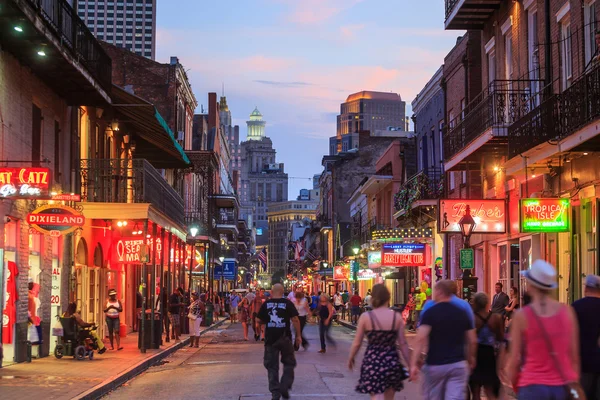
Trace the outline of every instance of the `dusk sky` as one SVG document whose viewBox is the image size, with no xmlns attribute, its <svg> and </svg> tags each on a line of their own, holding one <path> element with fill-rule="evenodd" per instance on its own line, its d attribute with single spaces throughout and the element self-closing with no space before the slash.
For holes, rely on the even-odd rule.
<svg viewBox="0 0 600 400">
<path fill-rule="evenodd" d="M 339 112 L 339 107 L 349 94 L 362 90 L 394 91 L 407 102 L 407 116 L 413 115 L 409 104 L 438 68 L 461 32 L 443 30 L 444 0 L 228 0 L 212 1 L 184 0 L 158 0 L 157 62 L 168 62 L 170 56 L 177 56 L 188 72 L 194 92 L 200 104 L 206 107 L 208 91 L 221 93 L 222 82 L 235 125 L 239 124 L 242 141 L 246 136 L 246 120 L 256 105 L 267 122 L 266 134 L 273 140 L 279 162 L 284 162 L 289 178 L 289 198 L 294 200 L 301 188 L 312 187 L 311 177 L 322 170 L 321 159 L 328 151 L 328 138 L 335 135 L 335 117 Z"/>
</svg>

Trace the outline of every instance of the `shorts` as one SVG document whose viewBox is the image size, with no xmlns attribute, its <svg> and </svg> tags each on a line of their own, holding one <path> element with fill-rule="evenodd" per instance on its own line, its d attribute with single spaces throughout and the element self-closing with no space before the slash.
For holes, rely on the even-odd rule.
<svg viewBox="0 0 600 400">
<path fill-rule="evenodd" d="M 170 322 L 173 327 L 179 327 L 180 325 L 180 315 L 178 314 L 174 314 L 170 312 L 168 313 Z"/>
<path fill-rule="evenodd" d="M 237 307 L 230 307 L 230 312 L 229 310 L 230 315 L 236 315 L 238 314 L 238 310 Z"/>
<path fill-rule="evenodd" d="M 120 326 L 120 320 L 117 316 L 117 318 L 112 318 L 106 317 L 106 322 L 109 333 L 109 334 L 113 334 L 115 331 L 118 335 L 119 334 Z"/>
<path fill-rule="evenodd" d="M 359 316 L 360 314 L 360 306 L 352 306 L 351 310 L 352 316 Z"/>
</svg>

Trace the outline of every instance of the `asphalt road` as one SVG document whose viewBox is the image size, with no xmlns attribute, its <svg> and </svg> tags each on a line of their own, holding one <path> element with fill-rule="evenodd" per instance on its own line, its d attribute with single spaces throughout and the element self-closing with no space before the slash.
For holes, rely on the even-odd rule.
<svg viewBox="0 0 600 400">
<path fill-rule="evenodd" d="M 163 365 L 153 367 L 106 397 L 110 399 L 169 399 L 256 400 L 271 399 L 268 389 L 267 375 L 262 363 L 264 345 L 260 342 L 244 342 L 240 324 L 224 325 L 222 329 L 211 332 L 202 337 L 200 349 L 181 349 L 166 359 Z M 359 375 L 358 368 L 351 372 L 346 367 L 350 346 L 354 336 L 354 332 L 346 328 L 335 326 L 332 333 L 337 342 L 337 349 L 329 347 L 326 354 L 319 354 L 318 326 L 314 325 L 307 325 L 305 332 L 311 344 L 307 351 L 300 350 L 297 354 L 296 376 L 291 395 L 292 399 L 336 399 L 345 400 L 368 399 L 369 396 L 356 393 L 354 389 Z M 419 392 L 416 384 L 406 382 L 405 390 L 396 394 L 396 399 L 420 399 Z M 361 350 L 359 365 L 362 358 Z"/>
</svg>

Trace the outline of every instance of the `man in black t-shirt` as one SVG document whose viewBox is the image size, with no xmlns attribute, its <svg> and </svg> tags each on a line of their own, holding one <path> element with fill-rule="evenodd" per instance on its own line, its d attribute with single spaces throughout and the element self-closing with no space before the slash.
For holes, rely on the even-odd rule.
<svg viewBox="0 0 600 400">
<path fill-rule="evenodd" d="M 416 340 L 411 361 L 411 380 L 418 380 L 422 353 L 428 342 L 428 351 L 423 369 L 424 376 L 422 392 L 424 400 L 436 400 L 444 397 L 460 399 L 466 398 L 467 383 L 471 372 L 475 365 L 475 360 L 477 341 L 474 323 L 465 310 L 450 302 L 453 292 L 453 286 L 450 280 L 444 280 L 436 283 L 434 291 L 435 306 L 431 307 L 423 316 L 417 332 Z"/>
<path fill-rule="evenodd" d="M 581 384 L 586 394 L 588 400 L 595 399 L 600 399 L 600 318 L 598 318 L 600 307 L 600 276 L 596 275 L 587 275 L 585 282 L 584 298 L 575 301 L 572 305 L 578 318 L 579 326 L 581 373 Z"/>
<path fill-rule="evenodd" d="M 296 363 L 294 349 L 300 346 L 302 339 L 297 309 L 291 301 L 283 297 L 284 290 L 282 284 L 275 284 L 272 289 L 271 297 L 263 303 L 258 312 L 257 317 L 261 324 L 265 326 L 265 342 L 264 365 L 268 372 L 269 389 L 272 394 L 272 399 L 279 400 L 282 396 L 285 400 L 289 398 L 289 392 L 294 380 L 294 370 Z M 280 382 L 279 375 L 279 363 L 280 353 L 283 366 L 283 374 Z M 292 341 L 291 326 L 292 322 L 295 330 L 295 347 Z"/>
<path fill-rule="evenodd" d="M 180 316 L 181 308 L 184 304 L 183 303 L 183 290 L 180 286 L 174 293 L 170 295 L 169 300 L 169 318 L 172 328 L 172 336 L 174 340 L 180 340 Z"/>
</svg>

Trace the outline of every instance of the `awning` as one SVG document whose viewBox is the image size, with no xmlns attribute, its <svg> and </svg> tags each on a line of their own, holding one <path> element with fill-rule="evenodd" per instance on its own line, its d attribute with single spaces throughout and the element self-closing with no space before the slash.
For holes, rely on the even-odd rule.
<svg viewBox="0 0 600 400">
<path fill-rule="evenodd" d="M 191 163 L 181 146 L 176 140 L 173 133 L 168 126 L 153 104 L 124 90 L 123 88 L 113 85 L 111 95 L 116 116 L 119 120 L 129 127 L 135 135 L 136 146 L 135 157 L 147 159 L 156 169 L 169 168 L 180 168 L 189 166 Z"/>
</svg>

